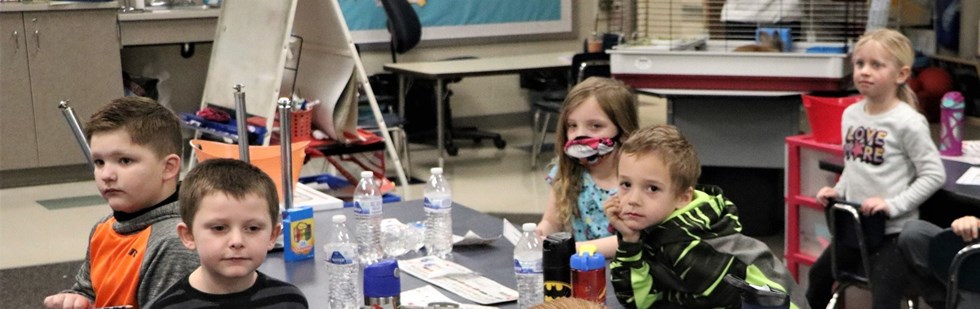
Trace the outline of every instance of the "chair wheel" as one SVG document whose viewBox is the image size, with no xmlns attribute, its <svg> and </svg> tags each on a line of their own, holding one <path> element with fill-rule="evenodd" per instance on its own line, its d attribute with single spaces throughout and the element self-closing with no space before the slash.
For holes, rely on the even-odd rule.
<svg viewBox="0 0 980 309">
<path fill-rule="evenodd" d="M 457 156 L 458 154 L 459 148 L 454 145 L 447 145 L 445 148 L 448 155 L 453 156 Z"/>
<path fill-rule="evenodd" d="M 499 139 L 494 139 L 494 146 L 498 149 L 504 149 L 506 146 L 506 141 L 498 138 Z"/>
</svg>

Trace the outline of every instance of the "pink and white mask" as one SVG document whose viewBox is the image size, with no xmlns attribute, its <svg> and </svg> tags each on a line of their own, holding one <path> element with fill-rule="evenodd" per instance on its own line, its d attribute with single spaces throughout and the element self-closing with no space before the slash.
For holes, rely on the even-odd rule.
<svg viewBox="0 0 980 309">
<path fill-rule="evenodd" d="M 597 163 L 603 158 L 614 150 L 616 142 L 611 138 L 602 137 L 600 138 L 585 136 L 581 136 L 571 140 L 567 141 L 564 147 L 565 154 L 573 158 L 578 159 L 580 164 L 585 165 L 592 165 Z"/>
</svg>

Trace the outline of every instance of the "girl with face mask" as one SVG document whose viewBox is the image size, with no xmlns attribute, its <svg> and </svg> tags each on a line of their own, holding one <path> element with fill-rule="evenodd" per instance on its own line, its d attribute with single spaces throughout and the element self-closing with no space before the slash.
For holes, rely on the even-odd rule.
<svg viewBox="0 0 980 309">
<path fill-rule="evenodd" d="M 538 225 L 536 233 L 541 236 L 563 231 L 573 234 L 577 244 L 594 243 L 603 255 L 609 257 L 614 256 L 617 244 L 614 232 L 610 231 L 608 221 L 603 210 L 603 203 L 616 192 L 618 178 L 616 172 L 619 144 L 638 128 L 636 96 L 630 88 L 621 82 L 607 78 L 591 77 L 577 84 L 566 96 L 559 119 L 556 137 L 556 157 L 547 178 L 552 187 L 543 217 Z"/>
</svg>

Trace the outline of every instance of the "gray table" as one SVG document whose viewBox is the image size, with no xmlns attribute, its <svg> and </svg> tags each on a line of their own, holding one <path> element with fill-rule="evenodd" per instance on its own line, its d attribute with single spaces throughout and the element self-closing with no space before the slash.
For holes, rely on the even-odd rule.
<svg viewBox="0 0 980 309">
<path fill-rule="evenodd" d="M 302 290 L 312 308 L 326 308 L 328 303 L 328 285 L 326 269 L 323 259 L 322 243 L 318 242 L 315 259 L 288 263 L 284 262 L 281 252 L 270 253 L 259 270 L 272 277 L 294 284 Z M 454 247 L 454 262 L 467 267 L 503 285 L 516 290 L 516 281 L 513 270 L 513 246 L 506 240 L 501 238 L 488 245 L 484 246 Z M 503 228 L 501 219 L 481 213 L 465 206 L 454 203 L 452 214 L 454 234 L 462 235 L 469 229 L 482 236 L 500 235 Z M 421 200 L 384 204 L 384 218 L 396 218 L 403 222 L 421 221 L 425 217 Z M 326 239 L 331 217 L 336 214 L 344 214 L 353 219 L 353 208 L 318 211 L 314 216 L 315 223 L 314 227 L 315 239 Z M 402 274 L 401 278 L 402 292 L 428 285 L 424 281 L 407 274 Z M 607 305 L 611 308 L 622 308 L 616 300 L 611 283 L 607 281 Z M 473 303 L 442 288 L 436 287 L 443 294 L 460 303 Z M 516 308 L 516 301 L 491 305 L 502 308 Z M 356 227 L 349 225 L 353 232 Z"/>
</svg>

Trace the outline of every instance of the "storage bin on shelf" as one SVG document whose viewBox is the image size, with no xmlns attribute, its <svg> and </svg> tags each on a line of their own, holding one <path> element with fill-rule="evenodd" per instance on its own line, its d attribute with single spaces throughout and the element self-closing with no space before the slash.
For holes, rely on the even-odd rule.
<svg viewBox="0 0 980 309">
<path fill-rule="evenodd" d="M 842 142 L 841 137 L 841 124 L 842 114 L 848 106 L 861 100 L 864 96 L 832 97 L 820 97 L 808 95 L 801 95 L 803 104 L 806 109 L 807 117 L 811 127 L 813 138 L 816 142 L 839 145 Z"/>
</svg>

